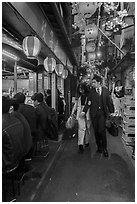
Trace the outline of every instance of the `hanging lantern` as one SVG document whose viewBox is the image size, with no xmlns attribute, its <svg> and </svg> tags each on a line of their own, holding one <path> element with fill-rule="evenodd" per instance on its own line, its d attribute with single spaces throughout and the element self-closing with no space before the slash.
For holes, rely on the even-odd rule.
<svg viewBox="0 0 137 204">
<path fill-rule="evenodd" d="M 68 74 L 68 70 L 64 69 L 62 73 L 62 78 L 65 79 L 67 78 Z"/>
<path fill-rule="evenodd" d="M 96 48 L 96 47 L 95 43 L 92 41 L 91 41 L 87 43 L 86 47 L 86 51 L 89 52 L 94 52 Z"/>
<path fill-rule="evenodd" d="M 56 66 L 56 60 L 53 58 L 49 58 L 47 57 L 44 61 L 44 66 L 45 70 L 49 73 L 52 73 L 54 70 Z"/>
<path fill-rule="evenodd" d="M 96 55 L 93 51 L 93 53 L 88 53 L 88 61 L 94 61 L 96 59 Z"/>
<path fill-rule="evenodd" d="M 63 64 L 57 64 L 55 68 L 55 71 L 58 76 L 61 76 L 62 73 L 64 68 Z"/>
<path fill-rule="evenodd" d="M 85 34 L 86 38 L 93 40 L 95 40 L 97 38 L 98 34 L 98 30 L 97 26 L 93 23 L 94 24 L 90 24 L 85 27 Z"/>
<path fill-rule="evenodd" d="M 85 16 L 87 18 L 91 17 L 95 12 L 97 8 L 97 3 L 93 2 L 88 3 L 90 2 L 80 2 L 79 5 L 79 12 Z"/>
<path fill-rule="evenodd" d="M 23 41 L 23 50 L 25 54 L 27 57 L 27 58 L 31 59 L 35 59 L 38 55 L 40 51 L 41 47 L 41 45 L 40 41 L 37 37 L 33 36 L 28 36 L 24 38 Z"/>
</svg>

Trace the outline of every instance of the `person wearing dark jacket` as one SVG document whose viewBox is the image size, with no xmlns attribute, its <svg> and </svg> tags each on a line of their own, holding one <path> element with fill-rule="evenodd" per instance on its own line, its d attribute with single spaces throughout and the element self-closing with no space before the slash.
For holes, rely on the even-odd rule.
<svg viewBox="0 0 137 204">
<path fill-rule="evenodd" d="M 10 99 L 4 96 L 2 96 L 2 170 L 4 171 L 12 168 L 18 164 L 25 155 L 24 146 L 23 148 L 24 140 L 24 128 L 22 122 L 16 117 L 10 114 L 9 112 L 11 104 Z"/>
<path fill-rule="evenodd" d="M 13 107 L 13 112 L 12 110 L 11 115 L 16 117 L 17 118 L 22 122 L 24 129 L 24 143 L 22 144 L 25 154 L 24 160 L 25 159 L 27 159 L 31 157 L 32 155 L 32 149 L 31 151 L 32 145 L 32 137 L 30 127 L 25 117 L 18 111 L 19 109 L 19 103 L 17 99 L 13 98 L 11 100 L 11 104 Z"/>
<path fill-rule="evenodd" d="M 105 87 L 101 86 L 101 84 L 102 80 L 100 76 L 96 75 L 95 74 L 92 80 L 92 87 L 89 94 L 87 102 L 81 114 L 82 115 L 84 116 L 88 109 L 90 108 L 90 116 L 93 126 L 95 134 L 96 143 L 97 147 L 97 152 L 102 153 L 103 151 L 104 156 L 107 157 L 108 157 L 107 143 L 106 133 L 106 129 L 105 123 L 106 125 L 106 119 L 109 114 L 114 112 L 114 106 L 111 98 L 109 94 L 109 92 Z"/>
<path fill-rule="evenodd" d="M 58 109 L 58 127 L 61 128 L 61 125 L 64 119 L 64 105 L 63 98 L 60 97 L 61 93 L 58 89 L 57 91 L 57 95 Z"/>
<path fill-rule="evenodd" d="M 46 93 L 45 100 L 48 106 L 51 107 L 52 107 L 51 100 L 51 90 L 49 88 Z"/>
<path fill-rule="evenodd" d="M 36 131 L 37 133 L 36 128 L 36 117 L 35 108 L 31 105 L 25 104 L 25 101 L 26 97 L 22 92 L 18 92 L 18 93 L 14 95 L 14 98 L 18 100 L 19 104 L 18 112 L 20 112 L 26 119 L 30 127 L 31 131 L 32 137 L 35 137 Z"/>
<path fill-rule="evenodd" d="M 34 102 L 34 103 L 36 114 L 37 123 L 38 137 L 46 142 L 47 150 L 47 151 L 49 151 L 48 142 L 47 133 L 48 123 L 48 119 L 49 109 L 47 104 L 43 101 L 44 97 L 42 93 L 35 93 L 31 98 Z M 49 152 L 47 152 L 47 153 L 48 154 Z"/>
</svg>

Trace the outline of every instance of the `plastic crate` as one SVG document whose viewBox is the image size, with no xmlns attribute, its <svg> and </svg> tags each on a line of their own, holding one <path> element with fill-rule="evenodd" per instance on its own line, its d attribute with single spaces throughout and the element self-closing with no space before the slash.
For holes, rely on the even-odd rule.
<svg viewBox="0 0 137 204">
<path fill-rule="evenodd" d="M 130 134 L 126 133 L 123 131 L 122 135 L 122 139 L 126 142 L 132 142 L 135 138 L 135 134 Z"/>
<path fill-rule="evenodd" d="M 124 114 L 126 115 L 130 115 L 134 116 L 135 114 L 135 107 L 133 106 L 125 106 L 124 109 Z"/>
<path fill-rule="evenodd" d="M 123 131 L 129 134 L 135 134 L 135 125 L 130 125 L 126 123 L 123 123 Z"/>
<path fill-rule="evenodd" d="M 123 121 L 124 123 L 128 123 L 130 125 L 135 125 L 135 116 L 127 116 L 129 115 L 125 116 L 124 114 Z"/>
<path fill-rule="evenodd" d="M 135 100 L 127 98 L 126 100 L 125 97 L 123 103 L 127 105 L 135 106 Z"/>
<path fill-rule="evenodd" d="M 124 99 L 128 99 L 133 100 L 134 99 L 133 95 L 124 95 Z"/>
</svg>

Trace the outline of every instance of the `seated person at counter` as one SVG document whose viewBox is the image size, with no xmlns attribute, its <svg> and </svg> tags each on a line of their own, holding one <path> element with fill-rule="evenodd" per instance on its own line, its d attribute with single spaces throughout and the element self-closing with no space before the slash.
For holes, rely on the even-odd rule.
<svg viewBox="0 0 137 204">
<path fill-rule="evenodd" d="M 4 96 L 2 96 L 2 170 L 4 171 L 8 169 L 10 169 L 17 165 L 25 155 L 24 148 L 23 150 L 24 136 L 24 128 L 22 122 L 16 117 L 15 117 L 9 113 L 11 102 L 9 98 Z"/>
<path fill-rule="evenodd" d="M 30 127 L 31 131 L 32 137 L 34 137 L 36 133 L 36 115 L 35 108 L 33 106 L 26 104 L 25 103 L 26 97 L 22 92 L 18 92 L 18 93 L 14 95 L 14 98 L 18 100 L 19 104 L 19 106 L 18 110 L 26 119 Z"/>
<path fill-rule="evenodd" d="M 17 99 L 16 98 L 12 98 L 11 100 L 11 104 L 13 107 L 13 112 L 12 110 L 11 115 L 16 117 L 17 118 L 22 122 L 24 129 L 24 143 L 22 144 L 24 151 L 25 155 L 24 159 L 30 159 L 32 155 L 32 137 L 30 127 L 25 117 L 18 111 L 19 109 L 19 103 Z"/>
<path fill-rule="evenodd" d="M 34 107 L 35 107 L 37 122 L 37 127 L 38 131 L 42 137 L 46 137 L 46 133 L 45 135 L 47 128 L 48 124 L 48 120 L 49 108 L 47 104 L 43 101 L 44 99 L 44 97 L 42 93 L 35 93 L 31 98 L 34 102 Z"/>
</svg>

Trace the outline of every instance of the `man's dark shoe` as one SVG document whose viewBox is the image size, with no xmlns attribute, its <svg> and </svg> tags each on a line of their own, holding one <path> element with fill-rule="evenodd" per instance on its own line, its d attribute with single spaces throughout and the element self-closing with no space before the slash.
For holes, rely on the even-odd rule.
<svg viewBox="0 0 137 204">
<path fill-rule="evenodd" d="M 98 153 L 102 153 L 102 149 L 100 148 L 98 148 L 96 152 Z"/>
<path fill-rule="evenodd" d="M 82 153 L 83 153 L 83 145 L 79 145 L 79 152 Z"/>
<path fill-rule="evenodd" d="M 106 149 L 104 150 L 103 151 L 103 155 L 106 157 L 110 156 L 108 155 L 108 151 Z"/>
<path fill-rule="evenodd" d="M 89 147 L 89 143 L 88 143 L 84 145 L 86 146 L 84 147 Z"/>
</svg>

